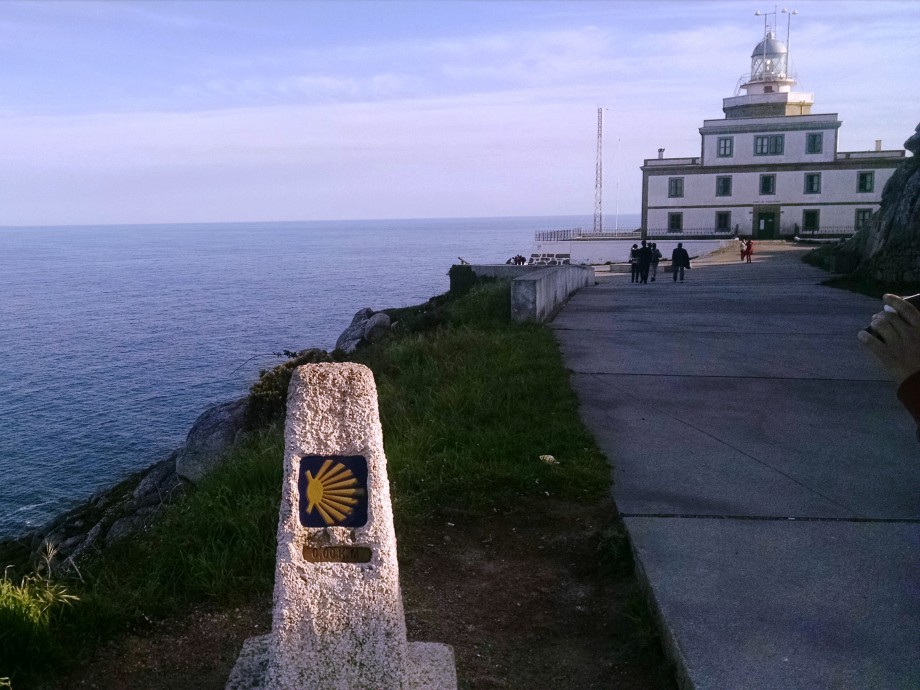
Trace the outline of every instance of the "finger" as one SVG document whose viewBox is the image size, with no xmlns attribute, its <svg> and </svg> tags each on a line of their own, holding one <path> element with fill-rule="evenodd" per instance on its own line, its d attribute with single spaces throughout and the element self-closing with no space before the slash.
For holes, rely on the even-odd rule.
<svg viewBox="0 0 920 690">
<path fill-rule="evenodd" d="M 911 304 L 899 296 L 891 294 L 885 294 L 883 297 L 883 302 L 894 309 L 895 311 L 904 321 L 913 326 L 920 326 L 920 312 Z"/>
<path fill-rule="evenodd" d="M 877 336 L 864 329 L 857 332 L 857 339 L 865 346 L 877 356 L 881 357 L 885 346 L 884 342 L 880 340 Z"/>
<path fill-rule="evenodd" d="M 904 324 L 896 314 L 886 313 L 873 319 L 870 325 L 876 336 L 879 339 L 884 343 L 889 345 L 893 344 L 899 340 L 901 335 L 899 327 Z"/>
</svg>

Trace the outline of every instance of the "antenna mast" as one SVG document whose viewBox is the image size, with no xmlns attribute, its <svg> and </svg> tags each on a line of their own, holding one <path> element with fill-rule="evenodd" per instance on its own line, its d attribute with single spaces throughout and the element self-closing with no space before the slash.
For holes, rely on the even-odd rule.
<svg viewBox="0 0 920 690">
<path fill-rule="evenodd" d="M 597 147 L 596 170 L 595 193 L 594 218 L 594 225 L 593 230 L 594 234 L 601 234 L 603 230 L 602 199 L 602 157 L 603 149 L 602 140 L 603 118 L 603 108 L 598 108 L 597 115 L 598 119 L 597 130 Z"/>
</svg>

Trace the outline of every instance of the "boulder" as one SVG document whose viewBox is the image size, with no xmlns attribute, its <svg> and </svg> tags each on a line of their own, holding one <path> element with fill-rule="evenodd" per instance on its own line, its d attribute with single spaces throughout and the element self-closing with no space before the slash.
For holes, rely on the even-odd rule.
<svg viewBox="0 0 920 690">
<path fill-rule="evenodd" d="M 376 342 L 388 332 L 391 326 L 391 319 L 386 313 L 380 312 L 370 317 L 364 324 L 363 338 L 368 342 Z"/>
<path fill-rule="evenodd" d="M 180 450 L 176 460 L 176 473 L 181 477 L 193 483 L 199 482 L 219 465 L 221 456 L 233 446 L 244 427 L 245 415 L 248 399 L 244 397 L 238 400 L 213 406 L 200 415 L 189 432 L 184 447 Z"/>
<path fill-rule="evenodd" d="M 354 352 L 357 347 L 367 342 L 374 342 L 380 339 L 391 327 L 391 321 L 389 316 L 383 312 L 375 312 L 369 308 L 363 308 L 356 313 L 351 323 L 337 339 L 335 348 L 347 354 Z"/>
<path fill-rule="evenodd" d="M 373 310 L 369 308 L 362 308 L 354 316 L 351 323 L 342 333 L 336 341 L 335 349 L 350 353 L 354 351 L 363 337 L 365 324 L 369 318 L 373 315 Z"/>
</svg>

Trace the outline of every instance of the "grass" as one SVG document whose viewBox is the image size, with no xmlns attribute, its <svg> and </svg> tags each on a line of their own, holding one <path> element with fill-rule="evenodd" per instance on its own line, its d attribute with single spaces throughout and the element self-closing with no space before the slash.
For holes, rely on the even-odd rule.
<svg viewBox="0 0 920 690">
<path fill-rule="evenodd" d="M 60 652 L 56 631 L 60 620 L 66 609 L 79 601 L 66 587 L 47 578 L 36 574 L 25 576 L 17 585 L 5 575 L 0 581 L 0 669 L 11 676 L 40 670 L 47 658 L 55 658 Z M 11 685 L 10 677 L 2 677 L 0 681 L 0 688 Z"/>
<path fill-rule="evenodd" d="M 354 359 L 368 365 L 375 373 L 397 524 L 401 530 L 442 511 L 487 513 L 519 497 L 546 494 L 567 500 L 594 500 L 607 494 L 609 466 L 578 418 L 576 401 L 551 332 L 541 325 L 511 323 L 508 283 L 477 285 L 465 296 L 453 299 L 440 298 L 417 310 L 400 312 L 408 326 L 382 342 L 357 353 Z M 19 689 L 87 657 L 96 645 L 143 621 L 176 614 L 197 603 L 229 604 L 271 590 L 274 572 L 276 531 L 281 481 L 283 442 L 281 430 L 273 425 L 253 435 L 232 454 L 225 466 L 165 513 L 148 533 L 123 541 L 81 567 L 81 579 L 60 582 L 35 576 L 17 585 L 5 580 L 0 583 L 0 678 L 9 677 Z M 540 455 L 553 455 L 559 464 L 541 462 Z M 285 386 L 286 376 L 274 377 Z"/>
</svg>

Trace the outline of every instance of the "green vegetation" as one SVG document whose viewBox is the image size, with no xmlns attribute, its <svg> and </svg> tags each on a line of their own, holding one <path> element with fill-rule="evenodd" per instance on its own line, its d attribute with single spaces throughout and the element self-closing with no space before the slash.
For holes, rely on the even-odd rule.
<svg viewBox="0 0 920 690">
<path fill-rule="evenodd" d="M 822 284 L 830 287 L 847 290 L 872 297 L 881 298 L 884 294 L 889 293 L 900 295 L 911 295 L 920 293 L 920 283 L 887 283 L 876 280 L 862 273 L 856 272 L 836 275 L 825 280 Z M 811 265 L 826 270 L 832 270 L 838 257 L 847 252 L 846 246 L 842 244 L 834 244 L 817 248 L 803 255 L 802 260 Z"/>
<path fill-rule="evenodd" d="M 578 418 L 576 401 L 551 332 L 541 325 L 511 323 L 507 281 L 474 286 L 463 296 L 440 297 L 411 310 L 391 310 L 398 323 L 389 337 L 352 357 L 375 371 L 398 528 L 411 530 L 413 523 L 444 511 L 480 514 L 508 504 L 513 498 L 544 495 L 571 500 L 595 500 L 607 494 L 609 467 Z M 228 604 L 271 591 L 284 442 L 279 425 L 294 360 L 261 376 L 252 393 L 262 403 L 252 423 L 267 424 L 236 449 L 223 468 L 167 510 L 151 531 L 113 546 L 90 563 L 81 564 L 80 576 L 64 582 L 32 575 L 17 586 L 0 580 L 0 676 L 9 676 L 17 689 L 83 658 L 102 641 L 150 619 L 176 614 L 197 603 Z M 552 455 L 558 463 L 542 461 L 540 455 Z"/>
<path fill-rule="evenodd" d="M 23 577 L 18 586 L 5 575 L 0 581 L 0 669 L 14 676 L 19 672 L 40 670 L 44 659 L 54 656 L 59 649 L 55 639 L 56 629 L 66 608 L 79 600 L 68 592 L 64 585 L 53 582 L 50 578 L 34 574 Z M 0 678 L 0 688 L 10 686 L 10 678 Z"/>
</svg>

